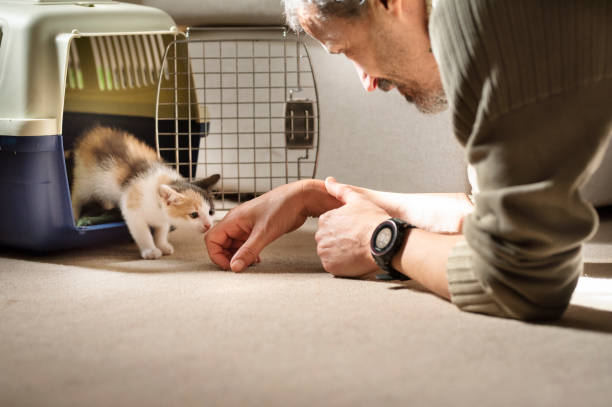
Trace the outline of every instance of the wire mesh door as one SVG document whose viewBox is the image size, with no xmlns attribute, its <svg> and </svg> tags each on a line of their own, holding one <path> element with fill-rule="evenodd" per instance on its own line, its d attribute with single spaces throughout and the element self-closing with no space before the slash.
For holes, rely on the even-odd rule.
<svg viewBox="0 0 612 407">
<path fill-rule="evenodd" d="M 156 138 L 158 154 L 187 178 L 194 179 L 217 173 L 222 175 L 217 187 L 218 209 L 227 209 L 288 182 L 315 176 L 319 141 L 319 111 L 316 84 L 308 49 L 298 36 L 281 27 L 232 29 L 188 29 L 187 37 L 170 43 L 166 49 L 162 68 L 165 74 L 159 76 L 156 115 Z"/>
</svg>

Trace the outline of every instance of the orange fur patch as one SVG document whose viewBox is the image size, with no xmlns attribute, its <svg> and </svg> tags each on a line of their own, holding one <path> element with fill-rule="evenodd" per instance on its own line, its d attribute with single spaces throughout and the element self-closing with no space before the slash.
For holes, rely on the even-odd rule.
<svg viewBox="0 0 612 407">
<path fill-rule="evenodd" d="M 85 168 L 90 168 L 96 165 L 102 160 L 112 157 L 117 159 L 113 169 L 113 175 L 120 186 L 131 176 L 135 170 L 143 168 L 143 163 L 151 163 L 160 161 L 155 151 L 145 143 L 129 133 L 124 131 L 107 127 L 97 126 L 85 133 L 77 142 L 75 153 L 77 153 L 79 163 Z"/>
<path fill-rule="evenodd" d="M 112 169 L 113 178 L 114 178 L 119 185 L 123 185 L 125 181 L 130 175 L 130 168 L 124 165 L 115 165 Z"/>
<path fill-rule="evenodd" d="M 202 196 L 191 190 L 187 190 L 182 193 L 183 197 L 180 203 L 170 205 L 168 209 L 168 214 L 173 217 L 178 218 L 184 217 L 188 217 L 191 212 L 198 211 L 198 208 L 202 201 Z"/>
<path fill-rule="evenodd" d="M 153 149 L 130 133 L 120 130 L 107 127 L 97 126 L 87 132 L 79 141 L 78 148 L 82 156 L 93 153 L 98 148 L 108 145 L 111 140 L 124 139 L 129 154 L 137 158 L 141 158 L 154 161 L 158 159 L 157 155 Z M 93 158 L 91 155 L 89 158 Z"/>
<path fill-rule="evenodd" d="M 141 158 L 148 161 L 157 161 L 158 157 L 155 151 L 149 146 L 140 140 L 128 133 L 125 133 L 128 141 L 128 154 L 133 157 L 137 158 Z"/>
</svg>

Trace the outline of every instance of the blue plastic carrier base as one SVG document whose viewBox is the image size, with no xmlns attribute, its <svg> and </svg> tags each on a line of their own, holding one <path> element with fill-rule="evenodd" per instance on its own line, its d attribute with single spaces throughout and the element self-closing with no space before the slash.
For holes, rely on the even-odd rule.
<svg viewBox="0 0 612 407">
<path fill-rule="evenodd" d="M 37 252 L 45 252 L 111 242 L 130 240 L 129 232 L 124 222 L 118 222 L 91 226 L 77 227 L 73 218 L 67 169 L 64 153 L 64 143 L 71 146 L 74 140 L 75 134 L 64 126 L 64 136 L 0 136 L 0 246 L 22 249 Z M 135 125 L 141 128 L 127 128 L 131 133 L 151 135 L 149 140 L 143 140 L 151 144 L 155 133 L 154 121 L 149 118 L 136 119 L 132 117 L 130 127 Z M 92 121 L 105 125 L 109 119 L 116 127 L 123 127 L 117 121 L 117 116 L 104 118 L 99 115 Z M 79 118 L 91 121 L 92 117 L 83 116 Z M 142 133 L 142 125 L 149 129 Z M 64 123 L 75 123 L 71 120 Z M 193 161 L 197 162 L 196 154 Z"/>
<path fill-rule="evenodd" d="M 0 223 L 0 245 L 40 252 L 77 247 L 129 238 L 129 232 L 123 222 L 85 227 L 76 227 L 73 217 L 61 136 L 0 136 Z"/>
</svg>

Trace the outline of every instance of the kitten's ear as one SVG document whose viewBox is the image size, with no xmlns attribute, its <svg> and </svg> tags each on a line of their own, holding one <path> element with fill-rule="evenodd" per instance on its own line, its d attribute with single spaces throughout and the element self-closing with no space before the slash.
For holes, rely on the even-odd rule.
<svg viewBox="0 0 612 407">
<path fill-rule="evenodd" d="M 159 196 L 163 199 L 165 204 L 168 205 L 174 204 L 178 204 L 182 201 L 183 197 L 182 195 L 168 185 L 162 184 L 158 190 Z"/>
<path fill-rule="evenodd" d="M 194 181 L 191 182 L 191 184 L 205 190 L 209 190 L 218 182 L 220 178 L 220 174 L 215 174 L 206 178 Z"/>
</svg>

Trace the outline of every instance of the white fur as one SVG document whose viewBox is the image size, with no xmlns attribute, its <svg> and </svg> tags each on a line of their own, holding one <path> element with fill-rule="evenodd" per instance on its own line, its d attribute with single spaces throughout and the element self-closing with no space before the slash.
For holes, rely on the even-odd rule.
<svg viewBox="0 0 612 407">
<path fill-rule="evenodd" d="M 184 180 L 177 172 L 163 165 L 156 166 L 147 172 L 131 181 L 125 188 L 121 188 L 111 172 L 103 170 L 98 166 L 90 167 L 86 169 L 77 162 L 75 172 L 80 171 L 79 176 L 75 178 L 75 184 L 73 188 L 73 210 L 76 219 L 80 214 L 81 206 L 88 199 L 94 197 L 103 202 L 106 210 L 118 205 L 131 234 L 139 248 L 142 257 L 146 259 L 157 259 L 163 255 L 172 254 L 174 249 L 167 239 L 169 230 L 171 225 L 180 228 L 186 228 L 199 233 L 204 233 L 212 226 L 212 219 L 209 214 L 210 208 L 206 200 L 202 199 L 197 208 L 198 218 L 178 218 L 170 216 L 168 209 L 172 200 L 180 200 L 183 196 L 169 187 L 163 188 L 161 180 L 170 178 L 170 182 Z M 136 208 L 129 208 L 129 195 L 134 190 L 140 191 L 140 205 Z M 153 227 L 153 235 L 149 229 Z"/>
</svg>

